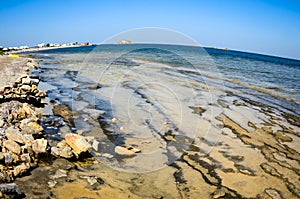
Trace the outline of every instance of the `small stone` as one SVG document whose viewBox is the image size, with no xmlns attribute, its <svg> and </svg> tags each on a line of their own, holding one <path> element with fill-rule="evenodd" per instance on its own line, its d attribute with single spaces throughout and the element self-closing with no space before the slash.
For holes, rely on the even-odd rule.
<svg viewBox="0 0 300 199">
<path fill-rule="evenodd" d="M 108 158 L 112 158 L 115 157 L 111 154 L 107 153 L 103 153 L 102 156 Z"/>
<path fill-rule="evenodd" d="M 282 199 L 282 197 L 279 191 L 278 191 L 275 189 L 269 188 L 264 191 L 273 199 Z"/>
<path fill-rule="evenodd" d="M 24 103 L 22 108 L 23 108 L 26 114 L 26 115 L 30 116 L 35 115 L 35 111 L 31 108 L 29 104 L 25 103 Z"/>
<path fill-rule="evenodd" d="M 226 194 L 225 190 L 221 188 L 222 189 L 218 189 L 214 192 L 213 193 L 213 198 L 216 199 L 224 197 Z"/>
<path fill-rule="evenodd" d="M 31 81 L 31 80 L 28 76 L 23 78 L 22 79 L 22 84 L 25 85 L 29 85 Z"/>
<path fill-rule="evenodd" d="M 58 183 L 57 182 L 52 180 L 48 182 L 49 189 L 50 188 L 56 187 L 54 186 Z"/>
<path fill-rule="evenodd" d="M 28 126 L 34 129 L 36 131 L 34 132 L 39 132 L 43 131 L 43 127 L 36 122 L 30 122 L 29 121 Z"/>
<path fill-rule="evenodd" d="M 23 140 L 26 146 L 32 146 L 32 141 L 33 143 L 34 139 L 32 135 L 33 134 L 24 134 L 23 136 Z"/>
<path fill-rule="evenodd" d="M 39 79 L 30 79 L 30 83 L 36 86 L 37 85 L 39 84 Z"/>
<path fill-rule="evenodd" d="M 95 85 L 90 85 L 88 88 L 92 90 L 95 90 L 100 88 L 102 87 L 98 84 L 93 84 Z"/>
<path fill-rule="evenodd" d="M 68 145 L 72 148 L 74 153 L 78 155 L 89 150 L 91 147 L 91 145 L 85 140 L 83 136 L 80 136 L 76 134 L 69 133 L 65 135 L 65 139 Z"/>
<path fill-rule="evenodd" d="M 0 184 L 0 192 L 3 194 L 7 194 L 15 196 L 12 198 L 21 198 L 22 194 L 22 193 L 19 188 L 17 184 L 15 183 L 9 183 L 5 184 Z"/>
<path fill-rule="evenodd" d="M 73 155 L 71 147 L 67 146 L 66 146 L 62 148 L 61 147 L 60 154 L 59 155 L 64 158 L 67 158 L 68 159 L 73 157 Z"/>
<path fill-rule="evenodd" d="M 0 152 L 0 161 L 4 159 L 4 156 L 2 152 Z"/>
<path fill-rule="evenodd" d="M 43 138 L 39 139 L 37 139 L 32 142 L 32 147 L 33 151 L 37 154 L 42 153 L 46 153 L 47 144 L 47 140 L 46 140 Z"/>
<path fill-rule="evenodd" d="M 21 122 L 20 127 L 22 131 L 23 134 L 38 134 L 43 131 L 43 127 L 36 122 L 31 119 L 23 119 Z"/>
<path fill-rule="evenodd" d="M 60 156 L 60 152 L 59 148 L 55 147 L 51 147 L 51 154 L 54 156 L 59 157 Z"/>
<path fill-rule="evenodd" d="M 31 92 L 35 92 L 33 91 L 37 90 L 38 87 L 36 85 L 32 85 L 31 88 Z"/>
<path fill-rule="evenodd" d="M 64 177 L 67 177 L 67 171 L 62 169 L 57 169 L 59 170 L 56 170 L 55 174 L 52 176 L 51 177 L 52 179 L 56 179 Z"/>
<path fill-rule="evenodd" d="M 133 151 L 135 153 L 140 153 L 142 151 L 139 149 L 131 146 L 126 149 Z"/>
<path fill-rule="evenodd" d="M 27 165 L 26 167 L 25 163 L 22 163 L 22 164 L 15 167 L 13 172 L 15 177 L 16 177 L 23 174 L 24 173 L 28 170 Z"/>
<path fill-rule="evenodd" d="M 124 147 L 120 146 L 116 146 L 114 151 L 115 151 L 116 154 L 123 156 L 131 156 L 135 155 L 135 152 Z"/>
<path fill-rule="evenodd" d="M 20 154 L 21 150 L 21 148 L 19 144 L 12 140 L 6 140 L 3 142 L 3 146 L 9 150 L 10 151 L 16 154 Z"/>
<path fill-rule="evenodd" d="M 9 165 L 13 162 L 13 158 L 11 154 L 9 153 L 4 153 L 5 163 L 7 165 Z"/>
<path fill-rule="evenodd" d="M 117 121 L 117 119 L 116 118 L 112 118 L 111 122 L 114 123 L 118 122 Z"/>
<path fill-rule="evenodd" d="M 9 127 L 9 128 L 5 130 L 5 134 L 9 141 L 10 140 L 23 144 L 24 144 L 24 142 L 22 134 L 17 130 L 12 127 Z"/>
<path fill-rule="evenodd" d="M 18 118 L 20 119 L 24 119 L 26 117 L 26 113 L 24 109 L 23 108 L 19 108 L 18 113 Z"/>
<path fill-rule="evenodd" d="M 4 120 L 0 119 L 0 127 L 1 129 L 4 125 L 5 124 Z"/>
<path fill-rule="evenodd" d="M 27 85 L 22 85 L 20 88 L 20 93 L 22 93 L 21 90 L 26 91 L 30 91 L 31 90 L 31 86 Z"/>
<path fill-rule="evenodd" d="M 24 153 L 26 154 L 22 154 L 20 157 L 21 161 L 25 162 L 26 163 L 30 163 L 31 162 L 31 158 L 29 154 L 30 153 Z"/>
</svg>

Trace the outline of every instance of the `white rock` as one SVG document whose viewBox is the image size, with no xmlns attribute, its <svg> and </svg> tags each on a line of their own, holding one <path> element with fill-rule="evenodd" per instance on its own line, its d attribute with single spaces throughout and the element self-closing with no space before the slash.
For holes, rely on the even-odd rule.
<svg viewBox="0 0 300 199">
<path fill-rule="evenodd" d="M 72 148 L 74 153 L 78 155 L 89 150 L 91 147 L 91 145 L 86 141 L 84 137 L 76 134 L 70 133 L 69 133 L 65 135 L 65 139 L 67 144 Z"/>
<path fill-rule="evenodd" d="M 42 153 L 46 153 L 47 144 L 47 140 L 46 140 L 43 138 L 39 139 L 37 139 L 32 142 L 32 147 L 33 151 L 37 154 Z"/>
<path fill-rule="evenodd" d="M 115 151 L 116 154 L 123 156 L 131 156 L 135 155 L 135 152 L 124 147 L 120 146 L 116 146 L 114 151 Z"/>
<path fill-rule="evenodd" d="M 5 124 L 4 120 L 0 119 L 0 127 L 1 129 L 4 125 Z"/>
</svg>

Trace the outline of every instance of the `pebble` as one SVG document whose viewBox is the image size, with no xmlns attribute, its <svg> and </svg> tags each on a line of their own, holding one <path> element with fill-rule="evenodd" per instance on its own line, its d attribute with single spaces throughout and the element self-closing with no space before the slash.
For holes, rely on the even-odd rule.
<svg viewBox="0 0 300 199">
<path fill-rule="evenodd" d="M 116 118 L 112 118 L 111 122 L 114 123 L 118 122 L 117 121 L 117 119 Z"/>
</svg>

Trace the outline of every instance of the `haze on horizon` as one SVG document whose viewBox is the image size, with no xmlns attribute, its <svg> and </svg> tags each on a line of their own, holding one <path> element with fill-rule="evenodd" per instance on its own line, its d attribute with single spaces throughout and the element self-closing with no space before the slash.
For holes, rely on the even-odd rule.
<svg viewBox="0 0 300 199">
<path fill-rule="evenodd" d="M 257 0 L 199 1 L 195 0 L 187 1 L 142 1 L 130 0 L 125 2 L 121 1 L 71 0 L 60 1 L 56 0 L 0 0 L 0 45 L 5 47 L 26 45 L 33 46 L 43 42 L 50 43 L 88 42 L 93 43 L 100 43 L 112 36 L 126 30 L 147 27 L 155 27 L 171 29 L 182 33 L 192 38 L 202 46 L 210 46 L 225 47 L 231 49 L 297 59 L 300 60 L 300 1 L 294 0 Z"/>
</svg>

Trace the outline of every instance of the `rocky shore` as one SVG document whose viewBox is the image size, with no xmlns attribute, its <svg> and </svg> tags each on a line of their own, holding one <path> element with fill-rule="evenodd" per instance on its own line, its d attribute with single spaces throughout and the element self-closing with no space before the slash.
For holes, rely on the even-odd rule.
<svg viewBox="0 0 300 199">
<path fill-rule="evenodd" d="M 28 56 L 21 56 L 18 58 L 9 58 L 7 55 L 0 57 L 1 68 L 0 97 L 0 184 L 0 197 L 8 198 L 11 197 L 23 197 L 22 192 L 14 182 L 15 178 L 28 174 L 34 168 L 38 166 L 41 158 L 49 157 L 53 159 L 55 157 L 72 158 L 77 159 L 83 153 L 87 152 L 91 146 L 82 136 L 70 133 L 66 134 L 64 140 L 51 147 L 43 132 L 43 128 L 41 124 L 42 111 L 45 104 L 44 100 L 46 96 L 46 93 L 38 89 L 39 78 L 29 72 L 38 69 L 38 63 L 32 58 Z"/>
</svg>

